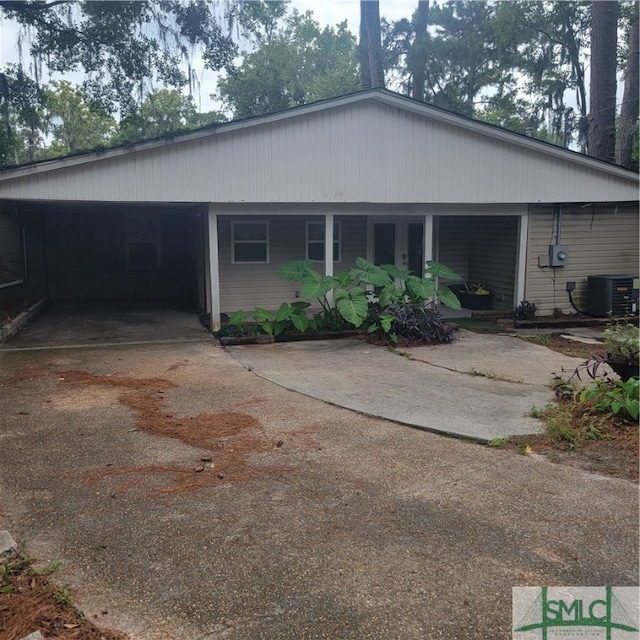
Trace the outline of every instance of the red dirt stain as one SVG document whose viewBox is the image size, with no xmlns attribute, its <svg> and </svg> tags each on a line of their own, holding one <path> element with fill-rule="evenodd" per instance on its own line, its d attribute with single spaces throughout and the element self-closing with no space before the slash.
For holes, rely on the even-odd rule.
<svg viewBox="0 0 640 640">
<path fill-rule="evenodd" d="M 133 410 L 136 417 L 135 427 L 139 430 L 153 435 L 176 439 L 188 445 L 206 451 L 211 460 L 203 462 L 198 458 L 192 467 L 182 467 L 178 465 L 149 465 L 99 470 L 89 475 L 86 481 L 93 482 L 108 476 L 147 474 L 159 474 L 169 478 L 169 484 L 152 489 L 157 493 L 177 493 L 227 481 L 246 481 L 256 476 L 276 471 L 277 468 L 251 465 L 248 459 L 255 454 L 273 450 L 275 445 L 266 439 L 261 424 L 249 414 L 229 412 L 200 414 L 195 416 L 174 416 L 167 410 L 164 392 L 177 386 L 169 380 L 161 378 L 137 378 L 97 375 L 81 371 L 66 371 L 59 374 L 67 383 L 80 386 L 95 385 L 120 389 L 119 402 Z M 133 478 L 118 486 L 116 493 L 140 484 Z"/>
</svg>

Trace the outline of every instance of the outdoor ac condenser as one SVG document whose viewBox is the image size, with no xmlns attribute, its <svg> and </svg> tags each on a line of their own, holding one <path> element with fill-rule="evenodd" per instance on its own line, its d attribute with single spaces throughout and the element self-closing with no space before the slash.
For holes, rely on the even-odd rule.
<svg viewBox="0 0 640 640">
<path fill-rule="evenodd" d="M 587 289 L 587 311 L 590 315 L 605 317 L 611 314 L 615 316 L 634 315 L 638 312 L 638 276 L 626 275 L 595 275 L 588 276 Z"/>
</svg>

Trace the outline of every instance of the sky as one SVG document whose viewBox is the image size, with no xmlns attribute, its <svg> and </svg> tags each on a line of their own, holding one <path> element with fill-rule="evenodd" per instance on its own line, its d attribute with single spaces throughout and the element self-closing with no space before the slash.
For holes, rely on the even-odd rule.
<svg viewBox="0 0 640 640">
<path fill-rule="evenodd" d="M 312 11 L 316 20 L 322 26 L 334 26 L 346 19 L 350 31 L 357 36 L 359 29 L 359 0 L 292 0 L 290 6 L 301 12 Z M 0 65 L 18 60 L 16 45 L 18 30 L 17 26 L 3 18 L 0 22 Z M 410 17 L 417 7 L 417 0 L 380 0 L 380 14 L 391 21 L 404 17 Z M 201 75 L 201 86 L 197 103 L 199 110 L 206 111 L 220 107 L 208 97 L 216 89 L 217 74 L 205 70 Z M 73 83 L 81 82 L 80 74 L 69 74 L 64 78 Z M 63 79 L 59 75 L 54 79 Z"/>
</svg>

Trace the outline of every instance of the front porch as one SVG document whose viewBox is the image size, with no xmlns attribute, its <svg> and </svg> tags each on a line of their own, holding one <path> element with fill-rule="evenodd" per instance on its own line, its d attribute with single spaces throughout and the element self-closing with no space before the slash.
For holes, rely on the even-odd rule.
<svg viewBox="0 0 640 640">
<path fill-rule="evenodd" d="M 313 259 L 317 270 L 328 275 L 352 268 L 359 256 L 377 264 L 391 264 L 421 276 L 427 260 L 433 260 L 448 265 L 461 276 L 460 281 L 481 284 L 493 293 L 492 311 L 510 312 L 524 297 L 524 285 L 527 227 L 526 207 L 459 207 L 455 210 L 440 207 L 432 212 L 419 214 L 429 207 L 409 206 L 388 208 L 364 206 L 348 208 L 336 207 L 331 213 L 308 206 L 304 214 L 299 211 L 259 211 L 245 207 L 219 209 L 212 206 L 209 212 L 209 246 L 207 284 L 207 308 L 213 320 L 212 328 L 217 330 L 216 320 L 222 314 L 229 315 L 240 308 L 248 312 L 256 306 L 274 310 L 284 301 L 291 302 L 301 296 L 296 283 L 280 280 L 275 273 L 278 265 L 292 260 Z"/>
</svg>

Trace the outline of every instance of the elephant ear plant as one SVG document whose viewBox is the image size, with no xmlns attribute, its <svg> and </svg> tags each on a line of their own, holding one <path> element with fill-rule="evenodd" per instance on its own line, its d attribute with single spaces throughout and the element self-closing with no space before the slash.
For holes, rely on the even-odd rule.
<svg viewBox="0 0 640 640">
<path fill-rule="evenodd" d="M 315 318 L 318 328 L 343 328 L 345 324 L 358 328 L 364 327 L 369 334 L 379 334 L 397 342 L 400 336 L 415 342 L 450 342 L 453 336 L 453 329 L 444 323 L 435 306 L 439 303 L 456 310 L 461 310 L 460 302 L 453 292 L 440 280 L 459 280 L 460 276 L 444 265 L 431 261 L 427 262 L 424 277 L 415 276 L 392 265 L 377 266 L 362 258 L 357 258 L 355 268 L 329 276 L 321 274 L 313 269 L 313 262 L 308 259 L 281 264 L 276 275 L 286 280 L 300 282 L 302 298 L 317 300 L 322 310 Z M 335 302 L 335 307 L 330 300 L 330 292 Z"/>
</svg>

